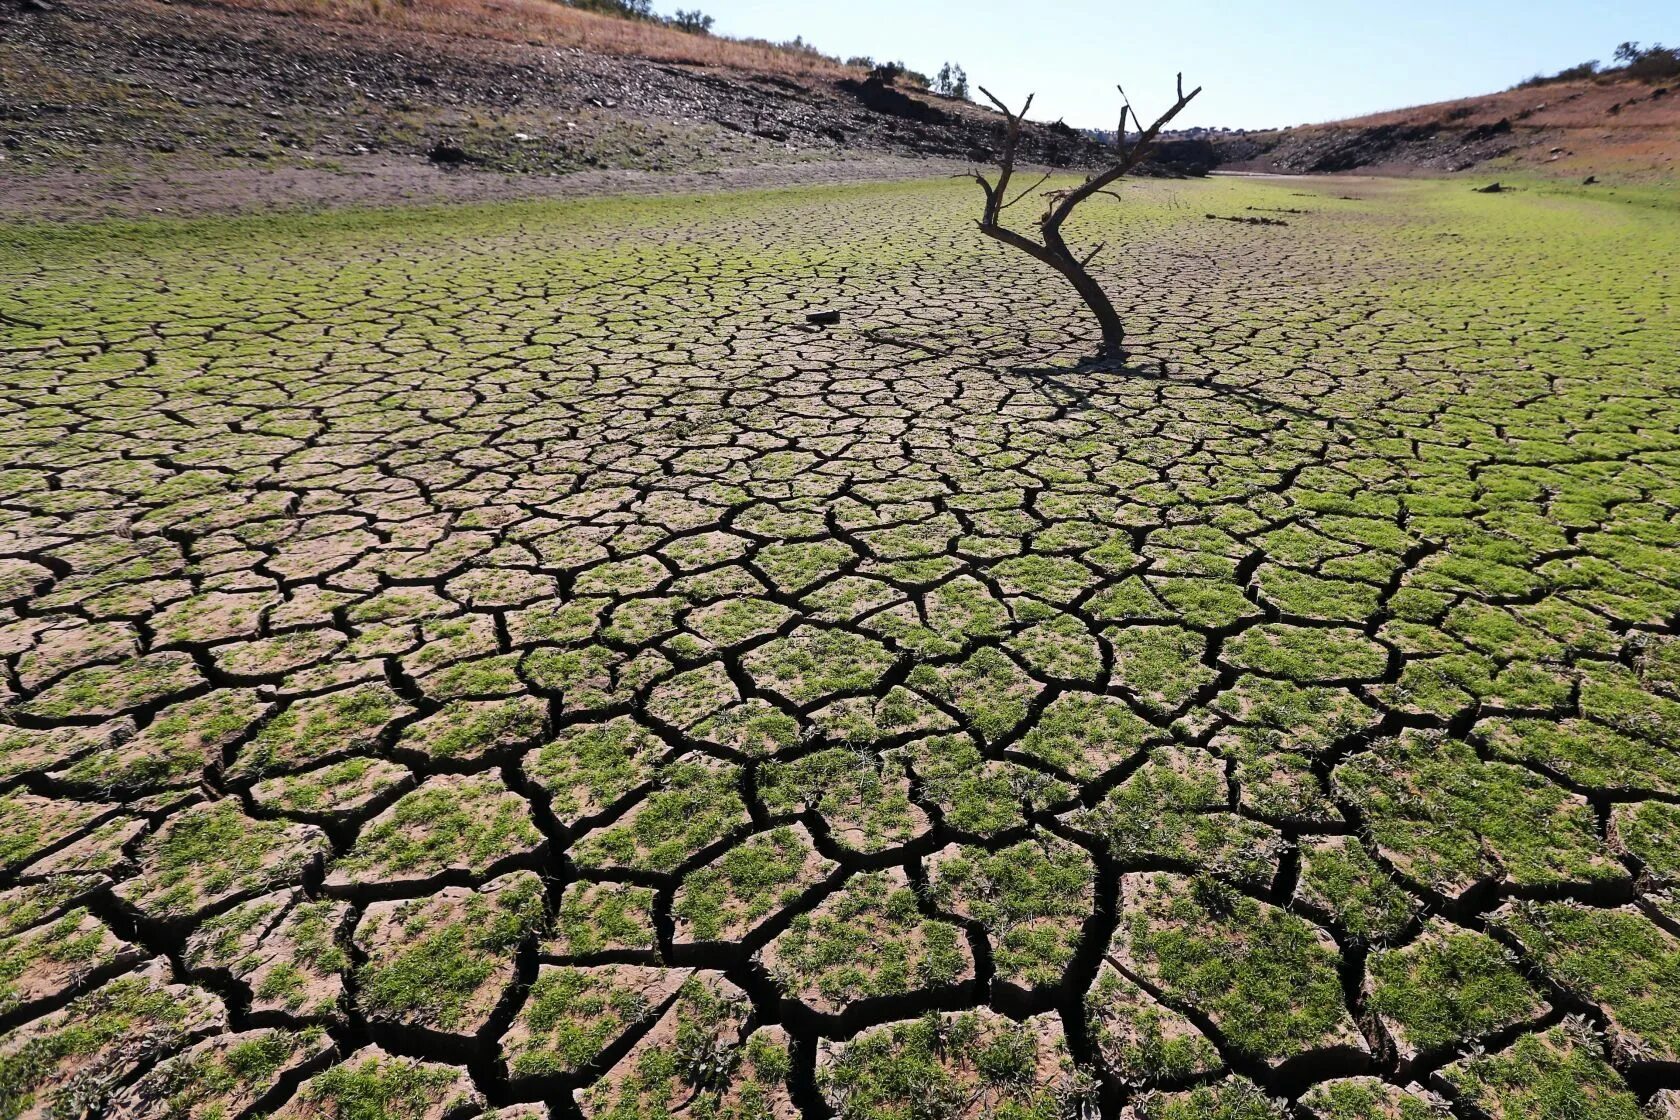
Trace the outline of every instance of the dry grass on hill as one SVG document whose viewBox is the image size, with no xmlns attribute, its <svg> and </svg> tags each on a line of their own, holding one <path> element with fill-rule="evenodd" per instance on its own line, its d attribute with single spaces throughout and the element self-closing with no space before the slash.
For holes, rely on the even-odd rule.
<svg viewBox="0 0 1680 1120">
<path fill-rule="evenodd" d="M 1667 128 L 1680 125 L 1680 90 L 1665 89 L 1664 83 L 1649 83 L 1628 79 L 1616 80 L 1590 79 L 1529 87 L 1382 112 L 1327 123 L 1318 127 L 1336 128 L 1393 125 L 1406 126 L 1444 120 L 1467 127 L 1494 124 L 1503 119 L 1532 128 L 1585 128 L 1614 129 Z"/>
<path fill-rule="evenodd" d="M 1512 168 L 1565 177 L 1616 175 L 1644 181 L 1669 180 L 1680 170 L 1680 89 L 1675 84 L 1603 77 L 1524 88 L 1383 112 L 1293 130 L 1294 135 L 1309 143 L 1313 137 L 1388 126 L 1403 129 L 1438 127 L 1468 133 L 1480 130 L 1511 147 L 1504 160 Z M 1404 172 L 1408 157 L 1398 153 L 1374 163 L 1387 173 Z M 1442 165 L 1423 165 L 1433 171 Z"/>
<path fill-rule="evenodd" d="M 855 71 L 811 50 L 685 32 L 656 23 L 624 19 L 574 9 L 546 0 L 216 0 L 209 6 L 299 16 L 460 37 L 487 39 L 534 45 L 575 48 L 602 54 L 637 57 L 667 62 L 732 68 L 787 75 L 842 76 Z"/>
</svg>

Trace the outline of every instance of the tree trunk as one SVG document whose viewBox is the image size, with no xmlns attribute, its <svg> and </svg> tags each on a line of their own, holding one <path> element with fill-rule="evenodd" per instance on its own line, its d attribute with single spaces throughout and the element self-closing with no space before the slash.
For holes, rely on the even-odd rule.
<svg viewBox="0 0 1680 1120">
<path fill-rule="evenodd" d="M 1060 273 L 1073 287 L 1098 321 L 1102 336 L 1099 357 L 1109 359 L 1123 357 L 1125 332 L 1121 321 L 1110 300 L 1101 286 L 1067 248 L 1057 233 L 1052 232 L 1053 243 L 1049 245 L 1038 244 L 1006 227 L 982 223 L 981 230 L 995 239 L 1019 249 Z"/>
<path fill-rule="evenodd" d="M 1102 336 L 1100 356 L 1104 358 L 1118 358 L 1123 356 L 1124 330 L 1122 323 L 1109 298 L 1099 283 L 1075 261 L 1065 258 L 1065 262 L 1051 262 L 1073 286 L 1098 321 Z"/>
</svg>

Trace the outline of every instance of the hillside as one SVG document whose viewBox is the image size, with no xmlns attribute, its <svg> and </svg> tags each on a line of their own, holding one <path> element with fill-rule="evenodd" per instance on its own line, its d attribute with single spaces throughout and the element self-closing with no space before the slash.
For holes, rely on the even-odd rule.
<svg viewBox="0 0 1680 1120">
<path fill-rule="evenodd" d="M 879 81 L 802 43 L 743 42 L 585 12 L 536 0 L 0 0 L 0 211 L 40 217 L 198 213 L 419 201 L 459 201 L 900 179 L 959 172 L 996 143 L 1001 119 L 985 107 Z M 1181 135 L 1161 148 L 1164 170 L 1421 174 L 1528 169 L 1564 178 L 1666 179 L 1680 154 L 1680 97 L 1666 87 L 1602 76 L 1272 132 Z M 1102 158 L 1091 139 L 1064 126 L 1032 125 L 1021 152 L 1028 163 L 1078 167 Z"/>
<path fill-rule="evenodd" d="M 384 201 L 400 198 L 476 198 L 672 185 L 690 190 L 719 180 L 745 185 L 930 174 L 926 159 L 961 159 L 991 143 L 999 118 L 971 103 L 893 88 L 811 51 L 742 43 L 580 12 L 540 0 L 366 0 L 227 0 L 213 3 L 146 0 L 0 0 L 0 206 L 29 213 L 233 209 L 268 203 Z M 1031 161 L 1065 165 L 1089 154 L 1088 141 L 1066 128 L 1036 127 L 1022 147 Z"/>
<path fill-rule="evenodd" d="M 1215 141 L 1224 169 L 1300 173 L 1357 171 L 1386 174 L 1519 170 L 1560 177 L 1645 180 L 1671 177 L 1680 161 L 1680 88 L 1631 80 L 1602 78 L 1548 84 L 1291 129 L 1221 136 Z"/>
</svg>

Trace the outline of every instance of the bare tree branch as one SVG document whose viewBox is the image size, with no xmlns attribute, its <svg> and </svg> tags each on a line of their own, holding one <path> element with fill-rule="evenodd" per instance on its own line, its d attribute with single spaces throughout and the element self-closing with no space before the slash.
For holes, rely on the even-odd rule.
<svg viewBox="0 0 1680 1120">
<path fill-rule="evenodd" d="M 1117 83 L 1122 102 L 1116 138 L 1114 162 L 1071 188 L 1046 192 L 1047 206 L 1038 221 L 1042 240 L 1037 241 L 1000 223 L 1000 213 L 1035 191 L 1050 177 L 1048 172 L 1033 185 L 1009 198 L 1007 193 L 1016 160 L 1023 123 L 1034 99 L 1030 94 L 1018 114 L 983 86 L 977 88 L 1005 117 L 1005 132 L 995 184 L 977 172 L 972 175 L 985 194 L 985 205 L 978 225 L 983 233 L 1026 254 L 1058 271 L 1076 290 L 1098 320 L 1102 334 L 1102 355 L 1115 358 L 1123 354 L 1124 328 L 1107 295 L 1086 269 L 1107 244 L 1103 242 L 1082 257 L 1077 257 L 1062 238 L 1061 227 L 1080 203 L 1098 194 L 1121 197 L 1109 187 L 1144 161 L 1164 128 L 1202 91 L 1199 86 L 1186 95 L 1181 72 L 1177 77 L 1177 99 L 1145 129 L 1122 86 Z M 1128 146 L 1126 138 L 1128 116 L 1141 128 L 1137 141 Z"/>
<path fill-rule="evenodd" d="M 1007 209 L 1020 201 L 1034 191 L 1051 177 L 1051 172 L 1046 171 L 1039 180 L 1015 196 L 1015 198 L 1003 204 L 999 209 Z"/>
<path fill-rule="evenodd" d="M 1174 105 L 1154 121 L 1131 147 L 1125 157 L 1069 193 L 1045 224 L 1047 234 L 1057 230 L 1080 202 L 1128 173 L 1138 165 L 1153 145 L 1163 127 L 1174 119 L 1202 91 L 1199 86 L 1187 96 L 1182 91 L 1182 73 L 1178 77 L 1179 95 Z"/>
<path fill-rule="evenodd" d="M 984 96 L 989 100 L 1007 117 L 1013 117 L 1011 110 L 998 98 L 982 85 L 977 87 Z M 1029 95 L 1028 105 L 1030 106 L 1031 99 L 1031 95 Z"/>
<path fill-rule="evenodd" d="M 1012 174 L 1022 123 L 1035 97 L 1030 93 L 1019 114 L 1014 113 L 998 98 L 983 86 L 979 89 L 1006 117 L 1006 132 L 1003 152 L 1000 158 L 998 180 L 988 193 L 985 223 L 995 225 Z"/>
</svg>

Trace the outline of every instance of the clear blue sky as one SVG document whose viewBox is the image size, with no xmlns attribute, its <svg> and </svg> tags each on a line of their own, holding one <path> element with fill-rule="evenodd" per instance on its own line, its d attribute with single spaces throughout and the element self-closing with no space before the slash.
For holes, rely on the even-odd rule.
<svg viewBox="0 0 1680 1120">
<path fill-rule="evenodd" d="M 719 33 L 783 40 L 800 35 L 827 53 L 898 59 L 931 75 L 945 59 L 959 62 L 975 81 L 1014 104 L 1036 90 L 1033 116 L 1088 127 L 1112 127 L 1119 109 L 1114 84 L 1121 80 L 1142 112 L 1164 105 L 1176 69 L 1206 91 L 1177 123 L 1182 126 L 1266 127 L 1327 120 L 1506 88 L 1538 70 L 1550 72 L 1595 57 L 1608 62 L 1615 45 L 1627 39 L 1680 43 L 1680 0 L 1421 0 L 1379 4 L 1358 0 L 1240 0 L 1165 0 L 1142 4 L 1124 0 L 818 0 L 680 0 L 715 17 Z M 660 11 L 669 12 L 673 0 L 655 1 Z"/>
</svg>

